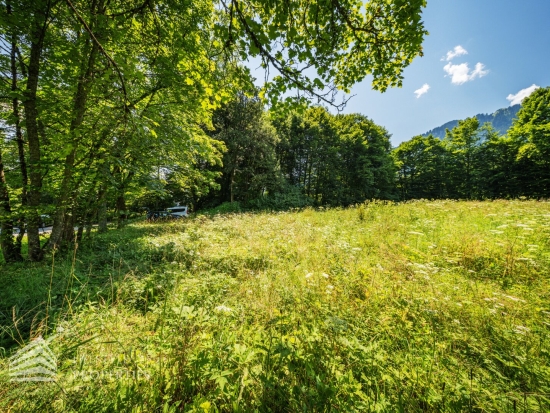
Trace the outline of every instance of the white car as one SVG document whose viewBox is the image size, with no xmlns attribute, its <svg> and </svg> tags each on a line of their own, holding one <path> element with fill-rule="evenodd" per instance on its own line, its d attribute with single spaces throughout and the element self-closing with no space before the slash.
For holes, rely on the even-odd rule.
<svg viewBox="0 0 550 413">
<path fill-rule="evenodd" d="M 188 206 L 176 206 L 172 207 L 166 209 L 172 217 L 177 218 L 183 218 L 188 217 Z"/>
</svg>

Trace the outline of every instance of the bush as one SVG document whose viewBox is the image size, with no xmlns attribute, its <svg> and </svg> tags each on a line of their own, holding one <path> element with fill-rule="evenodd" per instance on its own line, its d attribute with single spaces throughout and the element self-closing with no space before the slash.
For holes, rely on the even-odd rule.
<svg viewBox="0 0 550 413">
<path fill-rule="evenodd" d="M 270 210 L 274 211 L 287 210 L 294 208 L 303 208 L 313 205 L 313 200 L 302 193 L 301 189 L 295 186 L 288 186 L 281 192 L 275 193 L 271 195 L 264 196 L 250 201 L 246 204 L 247 208 L 253 210 Z"/>
</svg>

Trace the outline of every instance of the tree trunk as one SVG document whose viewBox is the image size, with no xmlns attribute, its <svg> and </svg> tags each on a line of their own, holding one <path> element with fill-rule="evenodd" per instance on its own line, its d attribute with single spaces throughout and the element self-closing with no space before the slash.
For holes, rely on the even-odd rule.
<svg viewBox="0 0 550 413">
<path fill-rule="evenodd" d="M 230 202 L 233 203 L 234 201 L 234 194 L 233 190 L 235 175 L 236 171 L 235 167 L 232 171 L 231 175 L 230 188 Z"/>
<path fill-rule="evenodd" d="M 98 229 L 98 233 L 103 233 L 107 232 L 107 208 L 106 195 L 107 189 L 105 184 L 102 184 L 99 190 L 98 195 L 98 199 L 97 204 L 98 206 L 97 211 Z"/>
<path fill-rule="evenodd" d="M 116 201 L 116 205 L 118 220 L 117 226 L 120 228 L 123 226 L 127 218 L 127 208 L 126 204 L 123 189 L 122 191 L 118 196 Z"/>
<path fill-rule="evenodd" d="M 82 222 L 80 223 L 79 223 L 77 232 L 76 237 L 76 241 L 79 245 L 81 243 L 84 231 L 84 223 Z"/>
<path fill-rule="evenodd" d="M 22 258 L 19 251 L 17 249 L 13 237 L 13 221 L 11 215 L 11 209 L 7 184 L 5 179 L 4 170 L 1 153 L 1 147 L 0 149 L 0 232 L 0 245 L 4 258 L 5 262 L 9 263 L 10 262 L 20 261 Z"/>
<path fill-rule="evenodd" d="M 79 138 L 73 138 L 72 143 L 72 149 L 65 159 L 63 176 L 56 207 L 56 212 L 53 226 L 48 245 L 48 249 L 56 249 L 62 247 L 64 243 L 71 243 L 74 239 L 73 235 L 74 229 L 72 219 L 69 219 L 74 200 L 73 176 L 74 172 L 74 165 Z M 83 67 L 78 83 L 73 105 L 73 115 L 70 127 L 70 134 L 74 136 L 83 123 L 86 110 L 88 95 L 92 81 L 93 71 L 96 57 L 99 49 L 95 41 L 91 47 L 86 64 Z"/>
<path fill-rule="evenodd" d="M 12 101 L 12 113 L 14 121 L 16 140 L 18 149 L 18 153 L 22 183 L 21 202 L 23 209 L 28 205 L 27 198 L 28 175 L 25 155 L 24 142 L 20 123 L 19 100 L 14 94 Z M 14 29 L 11 35 L 11 43 L 10 58 L 12 83 L 11 88 L 11 92 L 17 92 L 18 88 L 17 82 L 18 78 L 16 53 L 17 51 L 17 37 Z M 22 240 L 26 230 L 25 220 L 23 215 L 19 213 L 18 222 L 19 233 L 16 238 L 15 246 L 20 256 L 21 254 Z M 7 1 L 7 14 L 11 16 L 11 2 Z"/>
<path fill-rule="evenodd" d="M 90 238 L 91 234 L 92 226 L 92 220 L 91 220 L 94 213 L 93 210 L 92 212 L 87 214 L 84 221 L 85 233 L 85 235 L 87 239 Z"/>
<path fill-rule="evenodd" d="M 23 103 L 25 111 L 25 118 L 27 137 L 29 152 L 29 168 L 30 185 L 27 198 L 29 209 L 27 220 L 28 248 L 28 256 L 31 261 L 39 261 L 42 257 L 39 234 L 40 218 L 39 209 L 41 201 L 42 178 L 40 140 L 38 130 L 37 91 L 40 72 L 41 55 L 43 48 L 44 39 L 47 28 L 47 21 L 49 17 L 49 12 L 50 4 L 47 2 L 43 13 L 37 12 L 32 33 L 26 90 L 24 92 L 24 96 Z"/>
</svg>

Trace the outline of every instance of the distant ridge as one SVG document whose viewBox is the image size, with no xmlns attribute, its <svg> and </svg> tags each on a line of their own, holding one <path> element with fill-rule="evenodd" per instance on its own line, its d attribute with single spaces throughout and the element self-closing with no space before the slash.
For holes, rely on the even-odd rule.
<svg viewBox="0 0 550 413">
<path fill-rule="evenodd" d="M 479 121 L 481 126 L 482 125 L 487 122 L 491 123 L 494 128 L 501 134 L 505 134 L 512 124 L 514 118 L 522 105 L 518 104 L 510 107 L 500 109 L 492 114 L 479 114 L 475 115 Z M 446 129 L 451 129 L 458 125 L 458 120 L 452 120 L 421 135 L 424 136 L 432 135 L 441 139 L 445 138 L 445 133 Z"/>
</svg>

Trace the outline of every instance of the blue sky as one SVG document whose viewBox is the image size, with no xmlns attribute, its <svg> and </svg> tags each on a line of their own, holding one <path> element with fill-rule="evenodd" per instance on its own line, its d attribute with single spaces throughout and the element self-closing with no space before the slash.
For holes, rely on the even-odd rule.
<svg viewBox="0 0 550 413">
<path fill-rule="evenodd" d="M 429 0 L 423 19 L 430 34 L 424 41 L 424 57 L 418 58 L 405 70 L 403 87 L 389 90 L 383 94 L 372 90 L 368 78 L 353 88 L 352 93 L 356 95 L 348 104 L 345 113 L 361 112 L 392 133 L 392 143 L 395 147 L 402 142 L 451 120 L 464 118 L 480 113 L 490 113 L 511 104 L 507 97 L 535 84 L 542 87 L 550 86 L 550 0 Z M 428 91 L 417 98 L 414 92 L 426 84 L 430 85 Z M 445 60 L 448 52 L 456 50 L 460 53 L 449 61 Z M 468 64 L 469 73 L 466 73 L 464 63 Z"/>
</svg>

